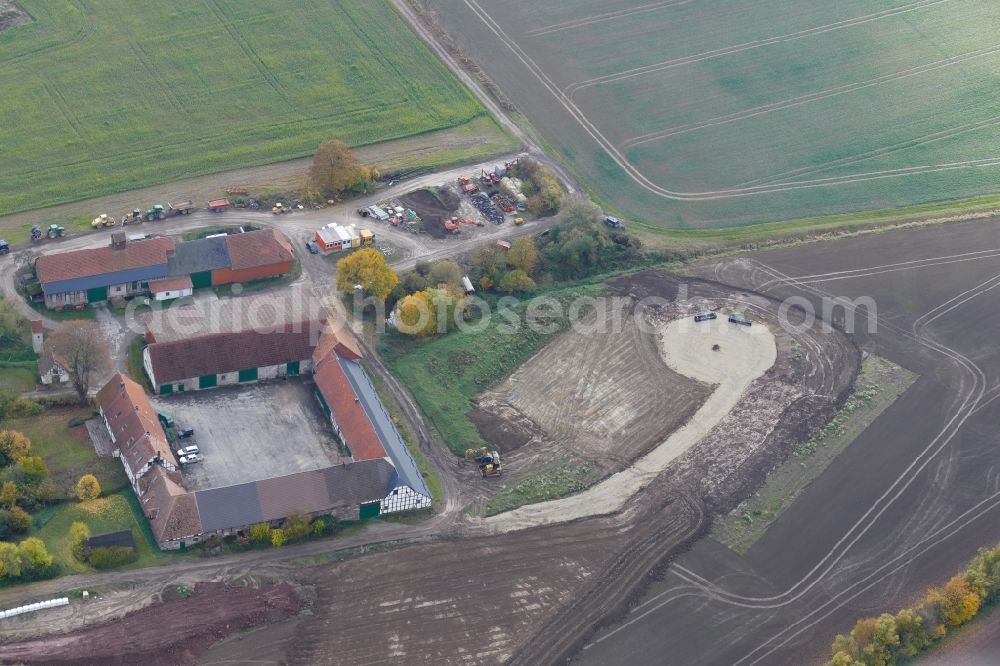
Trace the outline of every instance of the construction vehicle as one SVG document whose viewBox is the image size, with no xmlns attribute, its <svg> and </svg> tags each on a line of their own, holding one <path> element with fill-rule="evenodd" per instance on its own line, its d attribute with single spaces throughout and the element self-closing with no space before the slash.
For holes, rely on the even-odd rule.
<svg viewBox="0 0 1000 666">
<path fill-rule="evenodd" d="M 212 199 L 207 202 L 208 211 L 215 213 L 223 212 L 230 207 L 230 202 L 228 198 L 215 198 L 217 199 Z"/>
<path fill-rule="evenodd" d="M 112 227 L 116 226 L 117 223 L 114 217 L 112 217 L 107 214 L 100 214 L 99 216 L 93 219 L 91 224 L 93 228 Z"/>
<path fill-rule="evenodd" d="M 515 210 L 514 206 L 508 198 L 498 193 L 493 195 L 491 199 L 495 204 L 499 208 L 505 213 L 510 213 Z"/>
<path fill-rule="evenodd" d="M 125 226 L 133 224 L 139 224 L 143 221 L 142 212 L 140 209 L 134 209 L 131 213 L 127 213 L 122 217 L 121 221 L 121 225 Z"/>
<path fill-rule="evenodd" d="M 458 177 L 458 183 L 461 190 L 464 194 L 473 194 L 479 191 L 479 188 L 468 176 L 462 175 Z"/>
<path fill-rule="evenodd" d="M 444 222 L 444 227 L 449 233 L 456 234 L 460 233 L 459 223 L 459 219 L 456 217 L 452 217 L 451 219 Z"/>
<path fill-rule="evenodd" d="M 272 213 L 275 215 L 286 214 L 291 213 L 293 209 L 289 207 L 285 207 L 282 202 L 278 202 L 272 209 Z"/>
<path fill-rule="evenodd" d="M 491 452 L 485 447 L 481 447 L 477 449 L 475 448 L 469 448 L 465 450 L 464 454 L 465 460 L 472 460 L 477 458 L 481 456 L 488 456 Z"/>
<path fill-rule="evenodd" d="M 465 459 L 470 460 L 476 463 L 483 477 L 502 475 L 502 465 L 500 453 L 496 450 L 491 450 L 485 447 L 471 448 L 465 450 Z"/>
<path fill-rule="evenodd" d="M 10 251 L 10 247 L 8 241 L 4 240 L 5 239 L 0 239 L 0 255 L 7 255 Z"/>
<path fill-rule="evenodd" d="M 493 186 L 499 182 L 499 177 L 497 177 L 495 173 L 488 172 L 483 168 L 481 171 L 480 180 L 483 185 L 488 186 Z"/>
<path fill-rule="evenodd" d="M 502 476 L 502 464 L 500 455 L 498 451 L 494 450 L 487 455 L 479 456 L 476 460 L 483 478 L 491 476 Z"/>
</svg>

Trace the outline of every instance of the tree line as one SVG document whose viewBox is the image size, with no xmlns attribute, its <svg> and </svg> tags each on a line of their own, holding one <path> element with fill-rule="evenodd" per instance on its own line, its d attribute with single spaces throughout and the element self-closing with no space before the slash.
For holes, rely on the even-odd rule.
<svg viewBox="0 0 1000 666">
<path fill-rule="evenodd" d="M 982 548 L 965 570 L 942 585 L 929 588 L 920 604 L 900 610 L 896 615 L 885 613 L 879 616 L 860 619 L 848 634 L 837 635 L 832 645 L 832 657 L 827 666 L 891 666 L 913 657 L 945 638 L 949 632 L 973 620 L 982 609 L 1000 600 L 1000 544 L 991 548 Z"/>
</svg>

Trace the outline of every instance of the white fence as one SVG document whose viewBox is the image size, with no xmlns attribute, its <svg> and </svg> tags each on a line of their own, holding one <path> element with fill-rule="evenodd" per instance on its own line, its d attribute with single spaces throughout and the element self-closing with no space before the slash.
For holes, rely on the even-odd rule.
<svg viewBox="0 0 1000 666">
<path fill-rule="evenodd" d="M 62 597 L 38 602 L 7 610 L 0 611 L 0 619 L 11 617 L 26 613 L 44 609 L 65 606 L 69 604 L 69 597 Z"/>
</svg>

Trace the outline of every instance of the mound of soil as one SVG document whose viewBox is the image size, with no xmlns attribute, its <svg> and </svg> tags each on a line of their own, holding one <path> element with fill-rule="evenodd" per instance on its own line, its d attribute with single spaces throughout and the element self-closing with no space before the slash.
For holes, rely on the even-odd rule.
<svg viewBox="0 0 1000 666">
<path fill-rule="evenodd" d="M 415 211 L 423 221 L 426 231 L 435 238 L 442 238 L 451 234 L 444 228 L 444 223 L 456 214 L 460 204 L 460 200 L 457 194 L 446 188 L 437 193 L 424 188 L 400 197 L 402 205 Z"/>
<path fill-rule="evenodd" d="M 168 665 L 192 663 L 214 643 L 246 627 L 279 621 L 299 612 L 303 604 L 288 582 L 266 588 L 230 587 L 221 583 L 199 583 L 187 599 L 156 603 L 119 620 L 68 633 L 24 641 L 0 644 L 0 658 L 4 663 L 85 664 L 123 665 L 128 664 Z"/>
<path fill-rule="evenodd" d="M 0 0 L 0 31 L 10 28 L 14 26 L 31 22 L 31 16 L 17 5 L 13 0 Z"/>
</svg>

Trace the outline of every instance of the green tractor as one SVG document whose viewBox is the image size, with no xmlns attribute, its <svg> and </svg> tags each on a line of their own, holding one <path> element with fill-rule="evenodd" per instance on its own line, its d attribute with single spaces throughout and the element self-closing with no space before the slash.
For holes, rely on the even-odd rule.
<svg viewBox="0 0 1000 666">
<path fill-rule="evenodd" d="M 164 219 L 166 212 L 163 205 L 156 204 L 145 212 L 145 218 L 147 221 L 151 221 Z"/>
<path fill-rule="evenodd" d="M 58 238 L 63 236 L 66 228 L 56 224 L 51 224 L 48 229 L 45 235 L 50 239 Z M 41 241 L 43 237 L 43 232 L 41 228 L 35 225 L 31 230 L 31 241 L 36 242 Z"/>
</svg>

